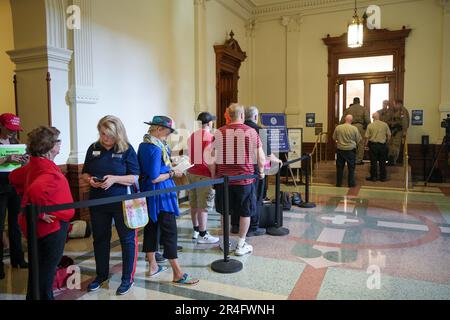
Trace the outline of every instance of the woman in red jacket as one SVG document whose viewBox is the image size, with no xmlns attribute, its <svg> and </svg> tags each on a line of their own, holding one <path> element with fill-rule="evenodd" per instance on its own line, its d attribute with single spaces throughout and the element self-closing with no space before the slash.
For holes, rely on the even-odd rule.
<svg viewBox="0 0 450 320">
<path fill-rule="evenodd" d="M 53 161 L 60 150 L 61 142 L 58 138 L 60 133 L 58 129 L 51 127 L 39 127 L 28 134 L 28 151 L 31 156 L 29 164 L 13 171 L 8 178 L 22 199 L 22 208 L 31 203 L 41 206 L 48 206 L 73 202 L 73 200 L 67 180 L 59 168 Z M 46 213 L 42 213 L 38 216 L 37 227 L 39 262 L 39 291 L 41 300 L 53 300 L 53 282 L 57 267 L 62 257 L 70 221 L 74 214 L 74 209 Z M 27 235 L 25 214 L 21 213 L 19 217 L 19 223 L 25 236 Z M 30 282 L 28 288 L 27 299 L 30 298 Z"/>
</svg>

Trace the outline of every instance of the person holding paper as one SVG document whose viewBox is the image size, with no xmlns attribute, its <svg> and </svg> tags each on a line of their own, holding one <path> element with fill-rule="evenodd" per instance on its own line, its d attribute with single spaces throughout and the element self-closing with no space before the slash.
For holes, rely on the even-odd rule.
<svg viewBox="0 0 450 320">
<path fill-rule="evenodd" d="M 8 168 L 0 173 L 0 280 L 5 277 L 3 261 L 3 236 L 6 214 L 8 210 L 8 234 L 10 245 L 10 258 L 12 267 L 27 268 L 28 265 L 24 258 L 24 254 L 22 246 L 22 237 L 18 221 L 18 216 L 20 209 L 20 198 L 13 187 L 8 180 L 9 175 Z M 22 130 L 20 123 L 20 118 L 10 113 L 0 114 L 0 148 L 7 146 L 12 148 L 12 145 L 19 145 L 20 143 L 17 138 L 17 132 Z M 0 166 L 10 165 L 13 164 L 19 167 L 28 161 L 27 155 L 21 154 L 8 154 L 5 149 L 4 156 L 0 157 Z"/>
<path fill-rule="evenodd" d="M 177 249 L 177 231 L 176 218 L 179 214 L 178 201 L 176 192 L 171 192 L 153 196 L 147 198 L 148 209 L 150 220 L 144 229 L 143 250 L 146 254 L 149 262 L 149 276 L 153 277 L 168 269 L 164 266 L 158 265 L 155 258 L 155 253 L 158 249 L 158 228 L 160 235 L 160 241 L 164 248 L 163 257 L 169 260 L 172 268 L 173 276 L 173 282 L 182 285 L 193 285 L 199 282 L 199 280 L 182 271 L 178 262 Z M 138 158 L 142 173 L 141 176 L 141 188 L 142 192 L 172 188 L 176 187 L 172 177 L 182 177 L 182 172 L 172 170 L 172 166 L 170 158 L 171 152 L 166 142 L 168 138 L 175 130 L 173 127 L 173 120 L 165 116 L 155 116 L 151 122 L 144 122 L 150 126 L 148 133 L 144 137 L 144 141 L 140 145 L 138 151 Z"/>
<path fill-rule="evenodd" d="M 201 128 L 193 133 L 188 140 L 188 150 L 190 161 L 194 166 L 188 170 L 187 175 L 190 184 L 209 180 L 215 173 L 215 165 L 211 160 L 209 165 L 204 156 L 207 154 L 214 137 L 211 133 L 213 122 L 217 118 L 207 112 L 201 112 L 197 119 L 201 124 Z M 212 186 L 203 187 L 192 189 L 189 194 L 190 209 L 194 232 L 192 238 L 197 240 L 198 244 L 211 244 L 219 242 L 219 238 L 209 234 L 207 230 L 207 223 L 208 211 L 213 210 L 215 191 Z"/>
</svg>

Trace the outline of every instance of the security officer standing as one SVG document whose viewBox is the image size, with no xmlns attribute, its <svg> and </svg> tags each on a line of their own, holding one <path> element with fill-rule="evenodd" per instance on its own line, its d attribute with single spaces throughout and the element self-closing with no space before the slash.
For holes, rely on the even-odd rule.
<svg viewBox="0 0 450 320">
<path fill-rule="evenodd" d="M 347 115 L 352 115 L 353 119 L 352 125 L 357 128 L 361 137 L 365 137 L 365 130 L 370 122 L 370 118 L 369 113 L 364 106 L 360 106 L 360 99 L 357 97 L 355 97 L 352 104 L 349 108 L 345 110 L 343 116 L 341 120 L 341 124 L 343 124 Z M 357 145 L 356 154 L 356 165 L 363 165 L 364 151 L 364 142 L 362 138 Z"/>
<path fill-rule="evenodd" d="M 408 110 L 403 106 L 403 101 L 398 99 L 394 103 L 394 108 L 389 112 L 390 116 L 389 126 L 392 134 L 392 138 L 390 141 L 388 148 L 388 165 L 392 166 L 396 164 L 398 159 L 403 138 L 406 137 L 410 122 Z"/>
<path fill-rule="evenodd" d="M 389 124 L 390 120 L 390 108 L 391 110 L 389 103 L 390 103 L 389 100 L 384 100 L 383 103 L 382 109 L 378 110 L 377 112 L 379 115 L 379 120 L 388 124 Z"/>
<path fill-rule="evenodd" d="M 354 175 L 355 168 L 356 150 L 357 145 L 363 140 L 357 127 L 352 125 L 353 118 L 350 114 L 345 117 L 345 123 L 337 126 L 333 134 L 333 140 L 335 140 L 337 144 L 337 159 L 336 161 L 337 177 L 336 187 L 342 187 L 343 172 L 346 162 L 348 167 L 348 186 L 351 188 L 356 186 Z"/>
<path fill-rule="evenodd" d="M 386 181 L 386 171 L 387 143 L 391 137 L 391 132 L 388 126 L 384 121 L 380 121 L 380 116 L 379 112 L 375 112 L 372 116 L 374 122 L 368 125 L 365 136 L 366 140 L 366 147 L 368 144 L 370 157 L 371 166 L 370 173 L 370 177 L 367 177 L 366 180 L 371 181 L 377 181 L 377 167 L 379 164 L 379 171 L 380 175 L 379 178 L 382 182 Z"/>
</svg>

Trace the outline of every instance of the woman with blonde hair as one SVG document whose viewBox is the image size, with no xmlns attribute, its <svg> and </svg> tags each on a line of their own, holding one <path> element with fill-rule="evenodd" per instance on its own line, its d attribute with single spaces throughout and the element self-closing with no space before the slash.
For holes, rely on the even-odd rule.
<svg viewBox="0 0 450 320">
<path fill-rule="evenodd" d="M 127 186 L 134 184 L 140 173 L 136 152 L 129 143 L 124 126 L 120 119 L 114 116 L 109 115 L 102 118 L 97 125 L 99 140 L 91 145 L 87 152 L 83 170 L 83 177 L 90 186 L 90 199 L 95 199 L 123 195 L 127 194 Z M 134 277 L 138 255 L 138 249 L 137 230 L 128 229 L 124 221 L 121 202 L 91 207 L 90 212 L 94 242 L 94 251 L 97 277 L 88 287 L 88 291 L 96 291 L 109 279 L 109 260 L 110 256 L 111 228 L 113 219 L 120 239 L 122 250 L 122 275 L 121 284 L 115 294 L 122 295 L 128 293 L 134 283 Z"/>
</svg>

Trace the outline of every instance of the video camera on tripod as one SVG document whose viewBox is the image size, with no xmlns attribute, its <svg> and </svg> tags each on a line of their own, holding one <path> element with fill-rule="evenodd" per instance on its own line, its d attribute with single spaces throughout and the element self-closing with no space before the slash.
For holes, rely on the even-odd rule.
<svg viewBox="0 0 450 320">
<path fill-rule="evenodd" d="M 444 137 L 440 148 L 437 154 L 434 159 L 433 164 L 433 165 L 427 178 L 425 182 L 425 186 L 426 186 L 431 177 L 432 174 L 434 169 L 435 168 L 438 161 L 440 155 L 443 150 L 447 149 L 447 152 L 449 155 L 450 151 L 450 114 L 447 114 L 447 118 L 441 121 L 441 128 L 445 128 L 446 129 L 446 133 Z"/>
</svg>

